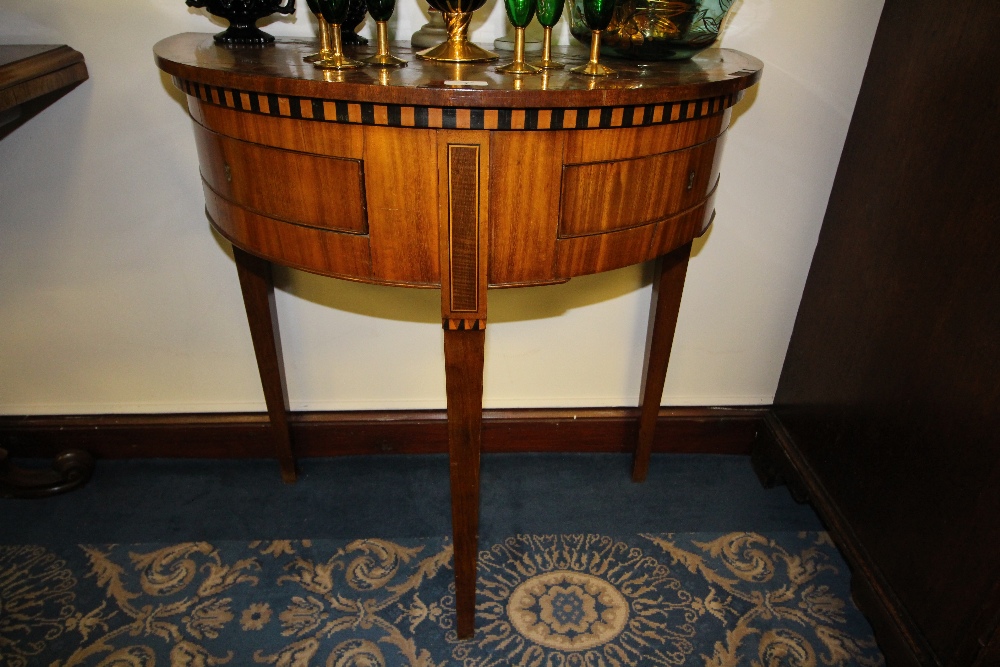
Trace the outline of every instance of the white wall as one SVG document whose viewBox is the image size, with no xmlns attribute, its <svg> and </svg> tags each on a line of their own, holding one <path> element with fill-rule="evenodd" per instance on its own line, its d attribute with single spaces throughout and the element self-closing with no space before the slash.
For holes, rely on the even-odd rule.
<svg viewBox="0 0 1000 667">
<path fill-rule="evenodd" d="M 233 263 L 227 245 L 213 236 L 205 219 L 190 121 L 176 94 L 152 63 L 151 45 L 178 31 L 218 31 L 204 13 L 176 0 L 7 0 L 0 3 L 0 43 L 66 43 L 84 53 L 92 78 L 0 142 L 0 414 L 38 414 L 263 410 L 263 402 Z M 880 0 L 738 0 L 721 45 L 754 54 L 765 62 L 763 81 L 740 105 L 727 143 L 715 227 L 694 249 L 663 404 L 687 405 L 764 404 L 771 402 L 881 7 Z M 392 409 L 442 407 L 445 399 L 438 293 L 360 285 L 279 269 L 279 312 L 293 409 Z M 490 292 L 485 401 L 488 407 L 633 405 L 637 399 L 649 294 L 649 268 L 635 267 L 551 287 Z M 492 0 L 479 13 L 473 39 L 488 42 L 506 29 L 502 3 Z M 394 32 L 404 40 L 425 21 L 416 0 L 399 0 Z M 311 36 L 314 25 L 302 1 L 297 16 L 272 22 L 268 30 L 279 35 Z"/>
</svg>

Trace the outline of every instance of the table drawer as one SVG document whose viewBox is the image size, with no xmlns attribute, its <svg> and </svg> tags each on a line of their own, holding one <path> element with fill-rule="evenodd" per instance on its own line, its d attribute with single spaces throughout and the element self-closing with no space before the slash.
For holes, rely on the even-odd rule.
<svg viewBox="0 0 1000 667">
<path fill-rule="evenodd" d="M 203 179 L 221 196 L 243 207 L 266 216 L 299 224 L 351 233 L 366 234 L 368 229 L 364 190 L 363 161 L 354 159 L 325 157 L 267 147 L 222 136 L 195 124 L 195 132 Z"/>
<path fill-rule="evenodd" d="M 692 148 L 637 158 L 581 164 L 568 164 L 563 167 L 558 235 L 563 238 L 596 234 L 636 227 L 662 219 L 689 208 L 705 198 L 714 186 L 718 175 L 718 166 L 714 158 L 718 140 L 712 140 Z"/>
</svg>

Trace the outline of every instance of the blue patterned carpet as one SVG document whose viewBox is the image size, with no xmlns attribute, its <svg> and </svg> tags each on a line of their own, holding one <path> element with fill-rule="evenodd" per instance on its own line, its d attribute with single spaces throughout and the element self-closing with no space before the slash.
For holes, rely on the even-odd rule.
<svg viewBox="0 0 1000 667">
<path fill-rule="evenodd" d="M 90 484 L 77 492 L 44 500 L 0 500 L 0 667 L 149 667 L 274 665 L 280 667 L 636 667 L 674 665 L 705 667 L 864 667 L 883 664 L 869 626 L 849 598 L 849 572 L 809 507 L 795 504 L 784 489 L 762 490 L 744 456 L 654 455 L 646 483 L 630 482 L 628 455 L 490 455 L 483 458 L 477 632 L 473 641 L 457 642 L 454 629 L 447 458 L 442 456 L 352 457 L 302 460 L 300 481 L 283 485 L 271 461 L 101 461 Z"/>
<path fill-rule="evenodd" d="M 459 642 L 455 635 L 450 543 L 446 539 L 273 541 L 79 546 L 61 549 L 27 546 L 0 546 L 0 664 L 7 666 L 274 665 L 292 667 L 448 666 L 485 667 L 508 665 L 548 667 L 696 665 L 712 666 L 883 665 L 867 624 L 850 601 L 844 564 L 824 533 L 645 534 L 619 538 L 605 535 L 520 535 L 483 547 L 479 566 L 477 630 L 474 640 Z"/>
</svg>

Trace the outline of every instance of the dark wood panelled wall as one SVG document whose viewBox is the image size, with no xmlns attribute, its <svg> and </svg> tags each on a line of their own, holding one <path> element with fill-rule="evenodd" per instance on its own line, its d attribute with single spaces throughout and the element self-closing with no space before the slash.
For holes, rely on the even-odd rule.
<svg viewBox="0 0 1000 667">
<path fill-rule="evenodd" d="M 1000 3 L 975 1 L 886 0 L 777 392 L 773 441 L 788 456 L 783 464 L 823 514 L 853 564 L 857 602 L 870 617 L 890 665 L 999 665 L 998 624 L 1000 610 L 1000 240 Z"/>
</svg>

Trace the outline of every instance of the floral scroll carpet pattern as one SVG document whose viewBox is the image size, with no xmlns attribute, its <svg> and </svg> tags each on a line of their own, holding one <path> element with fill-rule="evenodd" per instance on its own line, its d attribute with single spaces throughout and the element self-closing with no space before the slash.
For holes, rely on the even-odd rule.
<svg viewBox="0 0 1000 667">
<path fill-rule="evenodd" d="M 476 636 L 467 642 L 456 639 L 450 543 L 447 539 L 278 541 L 74 546 L 56 549 L 37 546 L 0 546 L 0 667 L 26 667 L 30 665 L 121 667 L 247 665 L 346 667 L 436 666 L 626 667 L 684 665 L 712 667 L 871 666 L 884 664 L 867 624 L 850 600 L 846 567 L 825 533 L 646 534 L 620 537 L 594 534 L 516 536 L 480 546 Z"/>
</svg>

